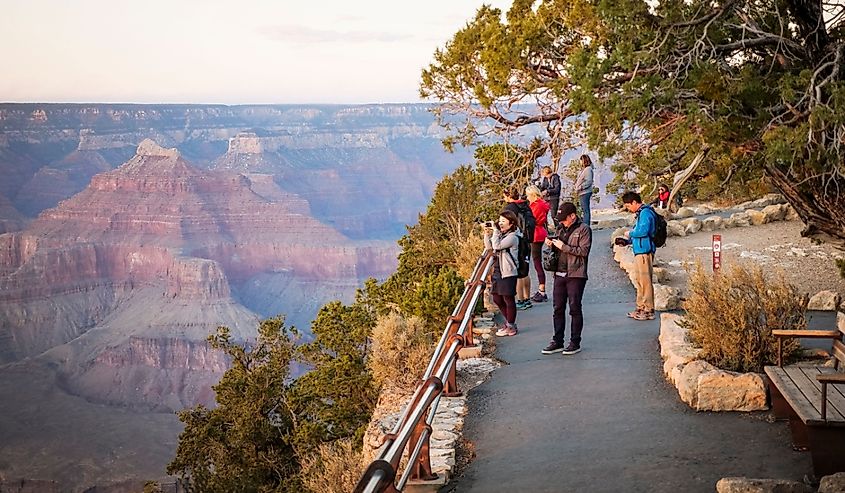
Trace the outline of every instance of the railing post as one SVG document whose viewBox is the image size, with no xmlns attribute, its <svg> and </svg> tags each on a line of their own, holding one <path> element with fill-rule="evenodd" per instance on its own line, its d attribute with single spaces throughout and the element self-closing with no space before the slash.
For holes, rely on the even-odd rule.
<svg viewBox="0 0 845 493">
<path fill-rule="evenodd" d="M 450 366 L 450 370 L 446 379 L 443 383 L 443 395 L 447 397 L 457 397 L 464 394 L 458 389 L 456 379 L 456 368 L 457 358 L 454 358 Z"/>
<path fill-rule="evenodd" d="M 424 417 L 416 425 L 409 441 L 412 444 L 417 443 L 425 433 L 425 437 L 420 452 L 416 460 L 413 464 L 408 464 L 412 469 L 410 479 L 415 480 L 429 481 L 437 479 L 438 475 L 433 473 L 430 461 L 430 440 L 432 429 Z M 409 447 L 408 451 L 409 455 L 413 452 Z"/>
</svg>

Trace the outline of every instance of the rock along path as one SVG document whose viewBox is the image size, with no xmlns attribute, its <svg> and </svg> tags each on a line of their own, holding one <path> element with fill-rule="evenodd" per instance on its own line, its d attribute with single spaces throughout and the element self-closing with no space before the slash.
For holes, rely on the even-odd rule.
<svg viewBox="0 0 845 493">
<path fill-rule="evenodd" d="M 470 392 L 464 437 L 474 445 L 476 456 L 464 471 L 440 491 L 449 492 L 713 492 L 718 479 L 729 476 L 800 479 L 811 470 L 809 455 L 791 450 L 787 424 L 767 422 L 768 413 L 697 413 L 689 409 L 663 377 L 657 339 L 660 321 L 638 322 L 624 316 L 632 307 L 635 294 L 628 279 L 612 260 L 608 231 L 596 231 L 584 301 L 585 324 L 581 353 L 571 356 L 539 354 L 552 334 L 552 303 L 541 303 L 518 314 L 519 336 L 497 339 L 496 356 L 509 364 L 495 371 L 490 379 Z"/>
</svg>

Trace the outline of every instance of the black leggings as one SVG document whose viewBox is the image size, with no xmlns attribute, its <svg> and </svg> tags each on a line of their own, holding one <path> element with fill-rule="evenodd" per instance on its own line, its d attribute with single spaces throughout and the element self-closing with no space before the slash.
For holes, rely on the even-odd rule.
<svg viewBox="0 0 845 493">
<path fill-rule="evenodd" d="M 543 242 L 531 242 L 531 251 L 534 267 L 537 274 L 538 281 L 540 285 L 545 285 L 546 280 L 546 276 L 542 264 L 542 250 Z"/>
<path fill-rule="evenodd" d="M 516 309 L 515 296 L 511 295 L 506 295 L 492 294 L 493 301 L 498 307 L 509 324 L 514 324 L 516 317 Z"/>
</svg>

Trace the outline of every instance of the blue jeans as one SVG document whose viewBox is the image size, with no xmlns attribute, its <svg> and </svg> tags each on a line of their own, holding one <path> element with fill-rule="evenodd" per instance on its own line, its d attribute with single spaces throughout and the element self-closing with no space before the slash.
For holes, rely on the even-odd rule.
<svg viewBox="0 0 845 493">
<path fill-rule="evenodd" d="M 582 222 L 588 226 L 591 226 L 591 214 L 590 207 L 592 192 L 588 192 L 590 193 L 583 194 L 579 196 L 579 203 L 582 210 Z"/>
</svg>

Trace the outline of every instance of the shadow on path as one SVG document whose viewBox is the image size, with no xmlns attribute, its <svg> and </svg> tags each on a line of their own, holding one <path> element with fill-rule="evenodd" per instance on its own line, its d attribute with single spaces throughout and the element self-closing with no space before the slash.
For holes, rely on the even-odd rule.
<svg viewBox="0 0 845 493">
<path fill-rule="evenodd" d="M 767 423 L 768 413 L 695 413 L 679 400 L 676 390 L 664 379 L 658 345 L 659 321 L 637 322 L 624 315 L 633 308 L 634 292 L 631 284 L 612 259 L 608 231 L 596 231 L 584 304 L 585 324 L 581 353 L 571 356 L 539 354 L 552 335 L 552 303 L 542 303 L 518 314 L 519 336 L 498 339 L 496 356 L 509 364 L 495 371 L 491 379 L 470 392 L 464 437 L 475 445 L 476 459 L 441 491 L 474 492 L 712 492 L 721 477 L 738 476 L 801 479 L 811 468 L 808 454 L 791 451 L 788 429 L 785 423 Z"/>
</svg>

